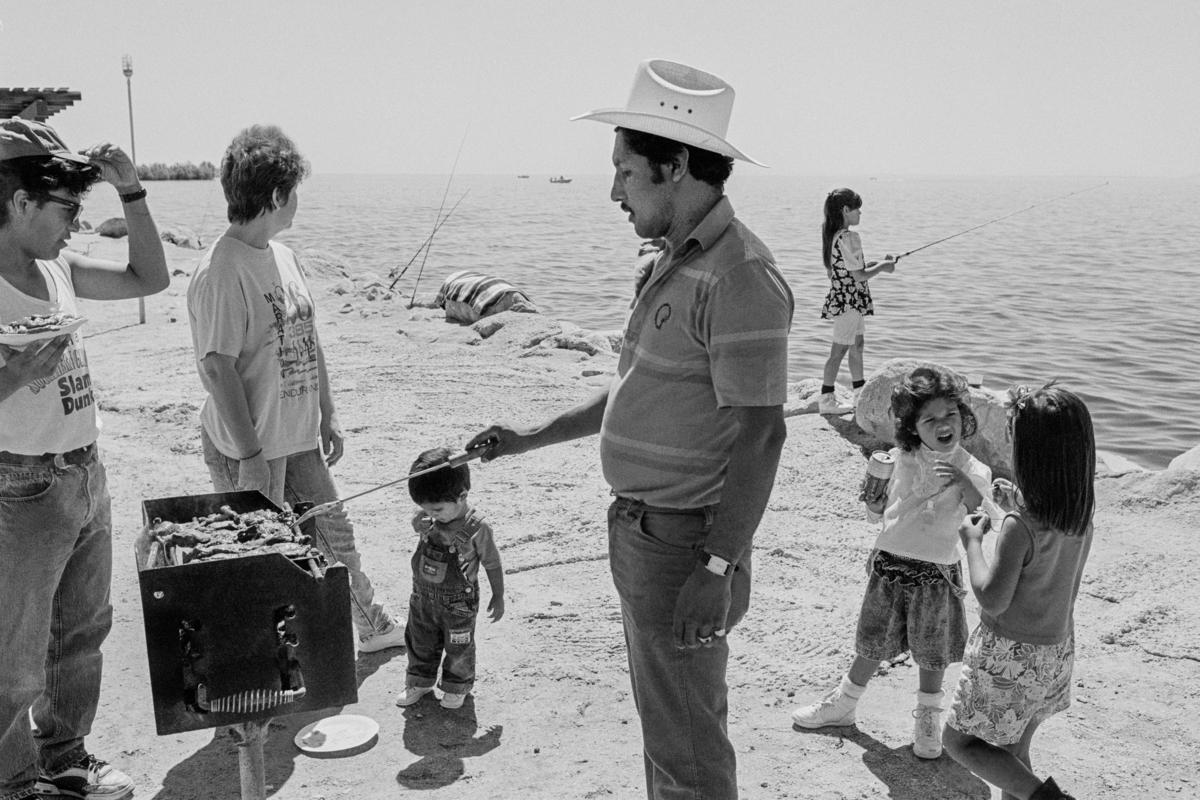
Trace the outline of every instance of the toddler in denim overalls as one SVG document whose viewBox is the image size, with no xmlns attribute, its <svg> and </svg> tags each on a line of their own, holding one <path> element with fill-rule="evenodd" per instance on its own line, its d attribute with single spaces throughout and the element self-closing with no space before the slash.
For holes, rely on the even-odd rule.
<svg viewBox="0 0 1200 800">
<path fill-rule="evenodd" d="M 489 617 L 494 623 L 504 615 L 503 571 L 490 526 L 469 505 L 470 474 L 467 465 L 449 466 L 451 451 L 442 447 L 423 452 L 410 468 L 413 473 L 446 463 L 445 467 L 408 480 L 410 496 L 420 506 L 411 523 L 421 539 L 412 557 L 413 587 L 405 636 L 408 661 L 405 692 L 396 700 L 398 706 L 409 706 L 433 690 L 441 667 L 442 708 L 460 708 L 474 686 L 476 654 L 475 627 L 479 604 L 478 571 L 482 565 L 493 593 L 488 606 Z"/>
</svg>

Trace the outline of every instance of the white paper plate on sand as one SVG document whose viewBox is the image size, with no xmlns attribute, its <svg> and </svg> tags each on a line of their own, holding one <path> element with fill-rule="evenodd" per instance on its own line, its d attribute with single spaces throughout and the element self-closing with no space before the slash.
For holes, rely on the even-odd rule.
<svg viewBox="0 0 1200 800">
<path fill-rule="evenodd" d="M 365 746 L 377 736 L 379 729 L 378 723 L 369 717 L 349 714 L 341 714 L 321 719 L 302 728 L 296 735 L 294 739 L 296 746 L 304 752 L 325 755 L 341 753 Z"/>
<path fill-rule="evenodd" d="M 0 333 L 0 344 L 19 347 L 38 341 L 49 339 L 59 336 L 72 333 L 80 328 L 87 320 L 81 317 L 73 320 L 53 330 L 46 330 L 29 333 Z"/>
</svg>

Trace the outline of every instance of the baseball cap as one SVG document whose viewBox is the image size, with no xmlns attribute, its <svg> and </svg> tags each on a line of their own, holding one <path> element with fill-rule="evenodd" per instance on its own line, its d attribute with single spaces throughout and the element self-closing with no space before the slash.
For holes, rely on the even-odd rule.
<svg viewBox="0 0 1200 800">
<path fill-rule="evenodd" d="M 18 117 L 0 120 L 0 161 L 26 157 L 43 157 L 47 156 L 83 164 L 90 164 L 89 158 L 72 152 L 52 128 L 41 123 Z"/>
</svg>

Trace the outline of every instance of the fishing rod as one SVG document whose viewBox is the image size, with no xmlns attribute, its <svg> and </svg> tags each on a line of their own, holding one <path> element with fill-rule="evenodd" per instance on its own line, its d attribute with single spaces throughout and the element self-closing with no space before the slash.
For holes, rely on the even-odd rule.
<svg viewBox="0 0 1200 800">
<path fill-rule="evenodd" d="M 433 235 L 437 229 L 445 203 L 456 169 L 470 127 L 465 131 L 452 166 L 451 172 L 435 219 L 435 225 L 434 230 L 429 237 L 431 242 Z M 408 306 L 411 309 L 415 301 L 415 296 L 431 246 L 426 248 L 424 257 L 418 271 L 418 275 L 415 280 L 413 289 Z"/>
<path fill-rule="evenodd" d="M 1038 202 L 996 218 L 990 220 L 962 231 L 942 238 L 896 256 L 894 260 L 898 261 L 902 258 L 949 240 L 966 234 L 992 224 L 1040 206 L 1066 199 L 1072 196 L 1096 189 L 1108 185 L 1108 181 L 1078 190 L 1050 199 Z"/>
<path fill-rule="evenodd" d="M 390 292 L 397 282 L 403 277 L 407 270 L 415 260 L 419 254 L 430 245 L 434 236 L 437 232 L 449 219 L 470 190 L 468 188 L 440 221 L 436 225 L 432 232 L 420 246 L 403 268 L 395 276 L 387 290 Z M 389 272 L 389 277 L 396 272 L 394 268 L 391 274 Z"/>
</svg>

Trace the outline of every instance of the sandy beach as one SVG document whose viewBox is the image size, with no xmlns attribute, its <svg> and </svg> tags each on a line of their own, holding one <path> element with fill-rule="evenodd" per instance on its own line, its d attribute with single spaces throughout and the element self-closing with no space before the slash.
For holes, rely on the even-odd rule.
<svg viewBox="0 0 1200 800">
<path fill-rule="evenodd" d="M 638 720 L 629 691 L 618 604 L 608 573 L 604 513 L 609 499 L 593 438 L 473 467 L 472 500 L 495 529 L 506 571 L 507 616 L 493 626 L 481 615 L 478 687 L 462 709 L 448 712 L 428 698 L 405 710 L 393 705 L 407 666 L 399 648 L 358 658 L 359 702 L 340 711 L 370 716 L 381 726 L 377 744 L 352 758 L 312 758 L 291 742 L 299 728 L 331 712 L 277 718 L 266 747 L 268 794 L 281 800 L 392 797 L 419 789 L 431 798 L 514 798 L 555 800 L 644 797 Z M 903 660 L 875 679 L 859 707 L 857 727 L 800 732 L 791 726 L 790 709 L 830 689 L 853 657 L 853 632 L 864 581 L 863 564 L 876 533 L 855 497 L 871 442 L 850 419 L 792 414 L 776 486 L 754 544 L 755 582 L 750 613 L 730 637 L 730 723 L 744 799 L 985 798 L 1000 796 L 948 758 L 922 762 L 910 752 L 916 667 Z M 1079 798 L 1200 797 L 1200 597 L 1194 521 L 1200 511 L 1200 472 L 1139 472 L 1099 478 L 1095 542 L 1076 611 L 1077 656 L 1073 706 L 1044 725 L 1034 742 L 1034 766 Z M 236 748 L 231 738 L 208 731 L 160 737 L 155 734 L 133 544 L 141 526 L 141 500 L 211 491 L 200 453 L 197 412 L 203 396 L 192 357 L 185 293 L 200 253 L 166 245 L 174 276 L 169 290 L 147 299 L 147 325 L 137 325 L 137 303 L 84 303 L 88 355 L 105 428 L 100 440 L 113 497 L 115 623 L 105 648 L 106 678 L 90 749 L 132 775 L 139 799 L 239 798 Z M 412 308 L 325 266 L 309 276 L 348 454 L 333 470 L 343 497 L 398 478 L 421 450 L 441 443 L 456 448 L 493 419 L 532 421 L 578 401 L 612 375 L 616 355 L 528 344 L 530 331 L 548 320 L 514 321 L 489 337 L 443 320 L 441 310 Z M 348 506 L 367 570 L 388 607 L 404 615 L 410 578 L 410 501 L 401 486 L 367 495 Z M 70 245 L 94 256 L 124 259 L 125 243 L 82 233 Z M 957 665 L 947 672 L 947 690 L 957 679 Z M 431 290 L 443 275 L 431 268 Z"/>
</svg>

